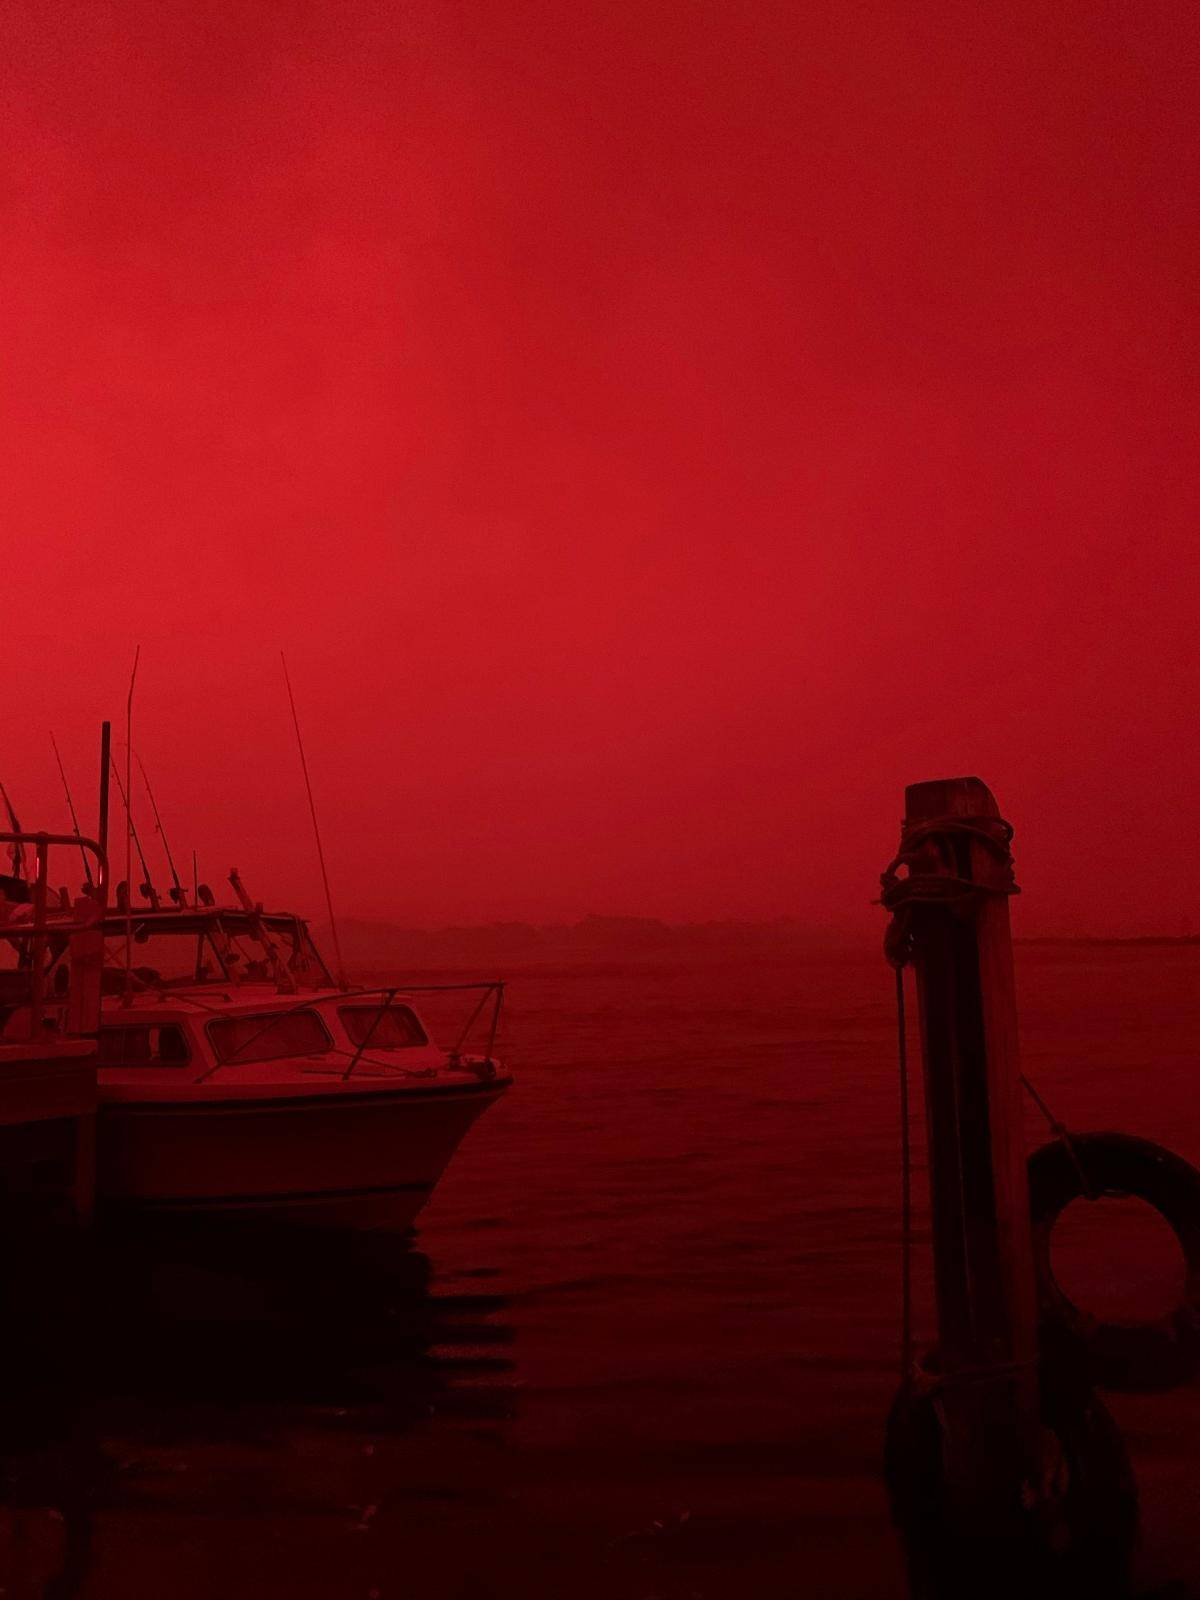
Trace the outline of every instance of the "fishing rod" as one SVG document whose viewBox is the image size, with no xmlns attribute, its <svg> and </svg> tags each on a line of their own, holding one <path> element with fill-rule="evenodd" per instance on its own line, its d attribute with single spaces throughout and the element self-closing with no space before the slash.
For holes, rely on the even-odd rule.
<svg viewBox="0 0 1200 1600">
<path fill-rule="evenodd" d="M 328 876 L 315 804 L 290 676 L 287 668 L 286 657 L 281 650 L 281 662 L 285 681 L 311 817 L 337 965 L 339 986 L 344 991 L 347 987 L 347 982 Z"/>
<path fill-rule="evenodd" d="M 22 881 L 26 878 L 24 845 L 19 840 L 11 843 L 9 853 L 14 875 L 17 879 Z M 14 809 L 4 785 L 0 781 L 0 794 L 7 812 L 12 832 L 20 834 L 22 831 Z"/>
<path fill-rule="evenodd" d="M 76 839 L 83 839 L 64 766 L 53 731 L 50 729 L 50 737 L 63 785 Z M 89 889 L 94 885 L 88 854 L 81 841 L 80 850 Z"/>
<path fill-rule="evenodd" d="M 128 829 L 137 851 L 145 880 L 141 888 L 155 910 L 159 908 L 160 900 L 152 881 L 149 866 L 132 815 L 129 797 L 114 756 L 109 755 L 122 803 L 126 809 Z"/>
<path fill-rule="evenodd" d="M 139 753 L 135 749 L 134 753 L 154 814 L 157 831 L 161 837 L 173 882 L 170 898 L 179 906 L 186 906 L 186 895 L 174 862 L 172 854 L 146 769 Z"/>
</svg>

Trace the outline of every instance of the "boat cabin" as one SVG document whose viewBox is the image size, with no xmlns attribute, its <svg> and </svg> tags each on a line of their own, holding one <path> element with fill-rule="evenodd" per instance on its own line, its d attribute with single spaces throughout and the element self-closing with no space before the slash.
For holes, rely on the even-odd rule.
<svg viewBox="0 0 1200 1600">
<path fill-rule="evenodd" d="M 265 987 L 247 986 L 240 992 L 204 990 L 136 996 L 128 1006 L 118 1003 L 105 1006 L 99 1030 L 99 1067 L 106 1082 L 205 1081 L 220 1072 L 223 1078 L 253 1078 L 261 1083 L 283 1074 L 293 1079 L 298 1070 L 325 1077 L 430 1076 L 447 1065 L 447 1053 L 434 1045 L 412 1004 L 402 996 L 377 991 L 367 994 L 324 989 L 298 1002 Z"/>
</svg>

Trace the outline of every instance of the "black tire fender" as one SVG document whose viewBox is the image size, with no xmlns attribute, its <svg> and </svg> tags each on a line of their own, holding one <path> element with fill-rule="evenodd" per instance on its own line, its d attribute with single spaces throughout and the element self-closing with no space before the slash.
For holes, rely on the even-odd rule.
<svg viewBox="0 0 1200 1600">
<path fill-rule="evenodd" d="M 965 1595 L 994 1597 L 1088 1595 L 1093 1597 L 1127 1595 L 1128 1564 L 1136 1538 L 1138 1511 L 1136 1486 L 1119 1429 L 1098 1396 L 1072 1381 L 1062 1384 L 1043 1368 L 1042 1411 L 1044 1425 L 1054 1434 L 1062 1451 L 1066 1483 L 1056 1522 L 1046 1525 L 1032 1518 L 1025 1542 L 984 1551 L 960 1539 L 945 1498 L 941 1426 L 935 1389 L 902 1385 L 889 1416 L 885 1444 L 885 1474 L 893 1518 L 902 1536 L 907 1556 L 910 1591 L 914 1596 L 959 1600 Z"/>
</svg>

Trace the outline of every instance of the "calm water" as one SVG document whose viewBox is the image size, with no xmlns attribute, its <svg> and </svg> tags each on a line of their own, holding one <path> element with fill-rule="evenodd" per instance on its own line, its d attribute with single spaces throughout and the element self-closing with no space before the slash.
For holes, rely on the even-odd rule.
<svg viewBox="0 0 1200 1600">
<path fill-rule="evenodd" d="M 475 1128 L 423 1218 L 414 1244 L 281 1252 L 276 1244 L 181 1241 L 143 1257 L 125 1250 L 102 1265 L 105 1313 L 42 1342 L 7 1407 L 7 1506 L 0 1529 L 10 1595 L 333 1597 L 420 1600 L 563 1596 L 722 1600 L 736 1596 L 901 1596 L 905 1591 L 878 1474 L 881 1427 L 897 1374 L 898 1240 L 895 1040 L 889 975 L 871 950 L 862 955 L 725 965 L 513 971 L 507 1049 L 520 1074 L 516 1089 Z M 1193 1080 L 1200 1008 L 1198 951 L 1023 949 L 1018 971 L 1026 1067 L 1059 1115 L 1078 1128 L 1116 1127 L 1162 1140 L 1200 1163 L 1200 1107 Z M 1200 1595 L 1200 1558 L 1191 1526 L 1200 1390 L 1158 1397 L 1112 1397 L 1143 1489 L 1144 1580 L 1182 1579 Z M 1141 1253 L 1123 1260 L 1135 1294 L 1161 1291 Z"/>
</svg>

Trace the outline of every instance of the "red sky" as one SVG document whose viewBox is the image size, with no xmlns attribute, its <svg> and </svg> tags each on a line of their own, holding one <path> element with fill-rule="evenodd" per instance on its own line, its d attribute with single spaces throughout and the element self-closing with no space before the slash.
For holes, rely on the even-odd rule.
<svg viewBox="0 0 1200 1600">
<path fill-rule="evenodd" d="M 909 780 L 977 771 L 1016 824 L 1024 930 L 1176 930 L 1197 908 L 1197 11 L 1188 3 L 847 4 L 471 3 L 12 2 L 0 21 L 3 124 L 0 436 L 8 687 L 0 717 L 0 773 L 30 825 L 65 819 L 46 729 L 54 727 L 91 816 L 98 719 L 121 718 L 134 643 L 142 645 L 135 734 L 180 854 L 197 845 L 208 878 L 236 861 L 256 893 L 318 909 L 313 857 L 277 654 L 288 650 L 341 908 L 413 922 L 633 911 L 672 917 L 793 914 L 863 928 Z"/>
</svg>

